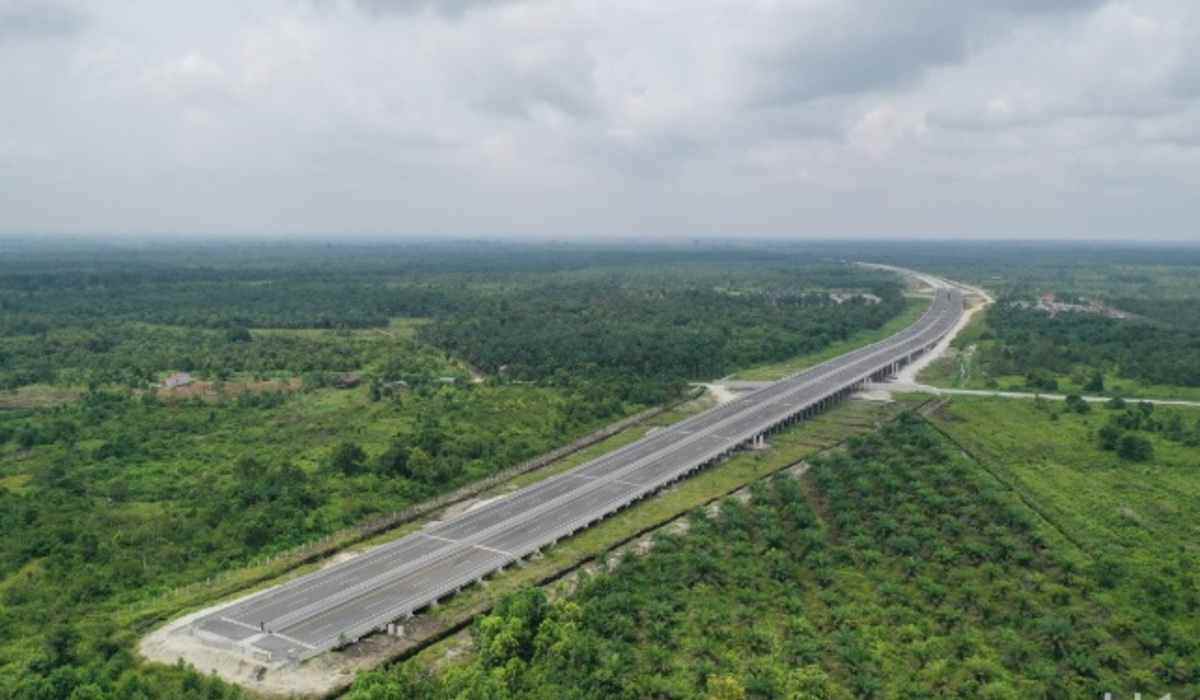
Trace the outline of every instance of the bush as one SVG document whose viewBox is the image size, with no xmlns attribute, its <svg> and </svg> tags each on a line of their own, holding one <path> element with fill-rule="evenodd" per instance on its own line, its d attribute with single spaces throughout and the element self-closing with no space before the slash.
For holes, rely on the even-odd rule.
<svg viewBox="0 0 1200 700">
<path fill-rule="evenodd" d="M 1111 421 L 1101 428 L 1098 432 L 1101 448 L 1105 450 L 1112 451 L 1117 449 L 1121 440 L 1123 434 L 1121 429 L 1115 422 Z"/>
<path fill-rule="evenodd" d="M 1130 433 L 1123 436 L 1120 440 L 1117 446 L 1117 453 L 1121 458 L 1129 461 L 1142 462 L 1150 460 L 1153 456 L 1153 445 L 1148 439 L 1140 435 Z"/>
<path fill-rule="evenodd" d="M 341 442 L 334 450 L 330 458 L 329 466 L 331 470 L 349 476 L 363 472 L 366 455 L 362 448 L 352 442 Z"/>
<path fill-rule="evenodd" d="M 1090 412 L 1091 408 L 1087 401 L 1085 401 L 1080 395 L 1072 394 L 1067 396 L 1065 401 L 1066 405 L 1069 410 L 1079 414 L 1086 414 Z"/>
<path fill-rule="evenodd" d="M 243 326 L 236 326 L 228 329 L 226 335 L 226 339 L 231 343 L 242 343 L 251 342 L 252 338 L 249 329 Z"/>
</svg>

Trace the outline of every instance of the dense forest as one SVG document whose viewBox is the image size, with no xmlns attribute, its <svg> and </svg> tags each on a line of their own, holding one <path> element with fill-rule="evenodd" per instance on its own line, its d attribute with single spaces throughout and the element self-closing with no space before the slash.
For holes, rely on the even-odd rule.
<svg viewBox="0 0 1200 700">
<path fill-rule="evenodd" d="M 1101 393 L 1105 390 L 1103 376 L 1110 373 L 1121 378 L 1152 385 L 1200 386 L 1200 326 L 1186 322 L 1170 323 L 1154 320 L 1123 320 L 1085 313 L 1062 313 L 1055 315 L 1020 305 L 1009 299 L 1002 299 L 988 312 L 987 330 L 980 338 L 979 363 L 989 376 L 1021 375 L 1029 378 L 1028 383 L 1035 388 L 1054 390 L 1058 387 L 1049 383 L 1055 375 L 1081 374 L 1080 386 L 1090 392 Z"/>
<path fill-rule="evenodd" d="M 749 504 L 727 499 L 717 514 L 693 513 L 686 534 L 660 536 L 649 555 L 627 557 L 614 572 L 585 579 L 574 595 L 551 602 L 537 589 L 517 594 L 473 625 L 475 655 L 433 673 L 414 663 L 362 676 L 349 696 L 356 700 L 403 698 L 676 698 L 1093 697 L 1200 693 L 1200 651 L 1194 638 L 1180 634 L 1173 620 L 1200 610 L 1193 572 L 1165 566 L 1172 576 L 1145 587 L 1140 604 L 1131 609 L 1110 592 L 1133 573 L 1111 558 L 1087 564 L 1048 537 L 1039 516 L 976 464 L 965 459 L 926 423 L 911 417 L 870 437 L 854 440 L 846 453 L 823 459 L 801 481 L 785 476 L 757 486 Z"/>
<path fill-rule="evenodd" d="M 0 697 L 45 698 L 237 697 L 239 691 L 183 668 L 146 667 L 133 659 L 132 642 L 167 614 L 163 594 L 470 483 L 678 394 L 686 381 L 705 378 L 748 364 L 790 357 L 884 324 L 905 307 L 898 283 L 892 277 L 839 264 L 753 253 L 488 251 L 306 248 L 305 246 L 15 253 L 0 260 L 0 523 L 7 536 L 0 543 Z M 157 386 L 173 372 L 189 372 L 191 382 L 175 388 Z M 836 303 L 830 291 L 875 296 Z"/>
<path fill-rule="evenodd" d="M 109 253 L 51 270 L 39 257 L 0 266 L 0 390 L 38 384 L 146 386 L 167 370 L 195 371 L 203 378 L 225 378 L 240 372 L 256 376 L 353 370 L 375 361 L 350 329 L 385 329 L 397 318 L 428 319 L 417 331 L 422 341 L 473 363 L 499 378 L 563 385 L 584 377 L 618 389 L 623 400 L 655 404 L 677 393 L 684 381 L 712 378 L 752 364 L 776 361 L 821 348 L 861 330 L 878 328 L 904 310 L 904 301 L 895 278 L 839 264 L 816 264 L 801 255 L 765 258 L 761 252 L 715 253 L 649 251 L 641 254 L 599 251 L 547 255 L 544 251 L 498 251 L 496 255 L 463 254 L 455 264 L 451 250 L 418 251 L 390 248 L 344 251 L 324 265 L 317 250 L 282 248 L 252 268 L 235 254 L 192 253 L 204 267 L 189 267 L 161 252 L 124 258 Z M 252 329 L 342 329 L 341 337 L 253 333 Z M 869 294 L 838 303 L 829 296 L 831 289 Z"/>
<path fill-rule="evenodd" d="M 424 327 L 422 334 L 431 344 L 448 349 L 489 372 L 521 379 L 540 379 L 579 375 L 605 380 L 634 377 L 668 386 L 691 379 L 719 377 L 739 368 L 813 352 L 865 329 L 878 328 L 905 307 L 898 285 L 877 283 L 868 288 L 881 302 L 870 302 L 861 297 L 836 305 L 825 291 L 789 290 L 735 291 L 692 285 L 675 288 L 622 285 L 618 278 L 589 283 L 543 285 L 517 294 L 493 296 L 466 312 Z"/>
</svg>

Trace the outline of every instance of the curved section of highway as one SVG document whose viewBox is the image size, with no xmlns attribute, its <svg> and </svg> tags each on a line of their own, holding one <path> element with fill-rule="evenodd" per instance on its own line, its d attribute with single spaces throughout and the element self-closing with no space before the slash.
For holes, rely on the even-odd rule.
<svg viewBox="0 0 1200 700">
<path fill-rule="evenodd" d="M 208 643 L 242 651 L 273 663 L 306 659 L 412 616 L 413 612 L 570 534 L 743 447 L 762 440 L 768 433 L 811 415 L 868 381 L 882 379 L 932 346 L 953 329 L 963 311 L 963 293 L 955 288 L 941 288 L 924 316 L 903 332 L 809 369 L 679 423 L 562 474 L 547 479 L 487 505 L 376 548 L 353 559 L 246 598 L 194 622 L 193 633 Z"/>
</svg>

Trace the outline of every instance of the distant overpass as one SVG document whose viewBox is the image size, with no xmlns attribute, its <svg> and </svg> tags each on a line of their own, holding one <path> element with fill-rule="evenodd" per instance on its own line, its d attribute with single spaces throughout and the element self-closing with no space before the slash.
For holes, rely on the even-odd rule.
<svg viewBox="0 0 1200 700">
<path fill-rule="evenodd" d="M 762 443 L 769 434 L 815 414 L 867 382 L 882 380 L 934 345 L 954 328 L 963 311 L 963 292 L 957 287 L 937 288 L 931 306 L 917 322 L 900 333 L 751 392 L 575 468 L 515 492 L 502 499 L 375 548 L 355 558 L 249 596 L 192 623 L 192 634 L 209 644 L 244 653 L 272 664 L 302 660 L 401 623 L 423 608 L 626 507 L 744 447 Z"/>
</svg>

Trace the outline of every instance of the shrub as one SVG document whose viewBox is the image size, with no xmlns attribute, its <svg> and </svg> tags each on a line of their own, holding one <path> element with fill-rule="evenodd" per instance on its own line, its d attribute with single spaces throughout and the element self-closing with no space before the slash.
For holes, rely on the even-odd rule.
<svg viewBox="0 0 1200 700">
<path fill-rule="evenodd" d="M 1123 436 L 1120 440 L 1117 447 L 1117 453 L 1121 458 L 1129 461 L 1142 462 L 1150 460 L 1153 456 L 1153 446 L 1151 442 L 1143 436 L 1131 433 Z"/>
</svg>

